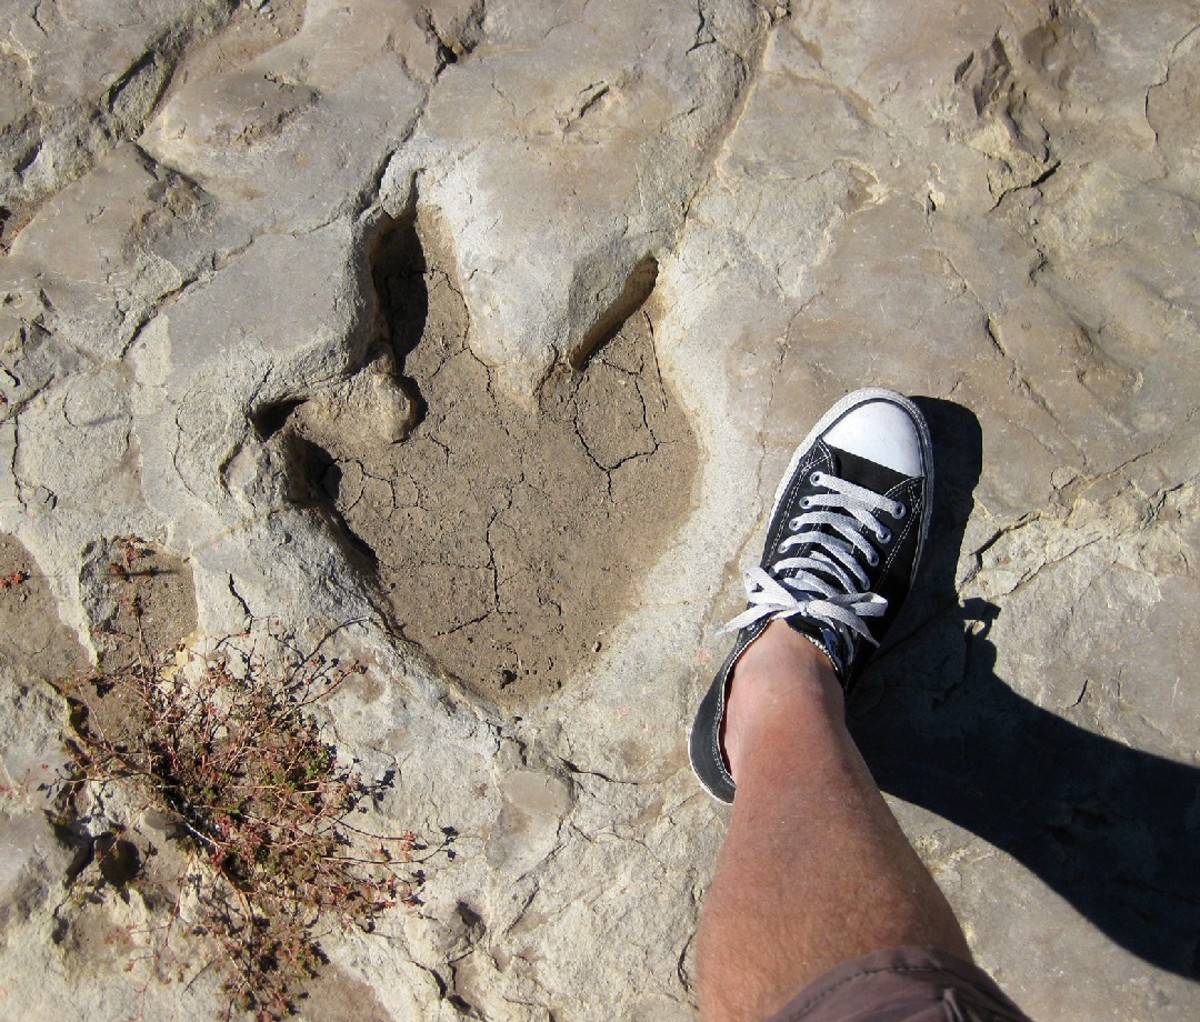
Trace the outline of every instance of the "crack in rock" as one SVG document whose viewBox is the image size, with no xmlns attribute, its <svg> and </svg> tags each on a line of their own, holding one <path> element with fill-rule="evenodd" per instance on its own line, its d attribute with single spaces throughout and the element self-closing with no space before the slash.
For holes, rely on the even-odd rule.
<svg viewBox="0 0 1200 1022">
<path fill-rule="evenodd" d="M 90 11 L 91 25 L 79 25 L 53 5 L 39 5 L 27 18 L 48 41 L 36 44 L 34 63 L 26 53 L 14 53 L 24 61 L 31 84 L 21 97 L 22 106 L 0 133 L 0 150 L 20 153 L 8 169 L 0 170 L 0 205 L 7 214 L 0 225 L 0 251 L 6 250 L 18 232 L 52 196 L 91 170 L 118 145 L 139 136 L 171 82 L 184 54 L 227 24 L 234 6 L 222 0 L 205 0 L 192 4 L 163 4 L 149 15 L 137 32 L 119 24 L 118 17 L 102 9 Z M 38 20 L 44 6 L 50 18 L 48 27 Z M 12 31 L 20 35 L 25 29 L 16 22 Z"/>
</svg>

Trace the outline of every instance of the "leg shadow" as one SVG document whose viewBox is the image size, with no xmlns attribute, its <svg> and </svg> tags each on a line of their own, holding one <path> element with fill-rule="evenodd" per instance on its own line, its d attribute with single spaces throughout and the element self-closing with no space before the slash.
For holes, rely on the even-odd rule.
<svg viewBox="0 0 1200 1022">
<path fill-rule="evenodd" d="M 1156 967 L 1192 978 L 1200 977 L 1200 769 L 1134 749 L 1081 728 L 1016 695 L 995 673 L 995 647 L 986 636 L 1000 609 L 979 599 L 961 603 L 954 588 L 955 568 L 981 460 L 980 427 L 972 413 L 947 401 L 921 400 L 934 438 L 936 487 L 932 539 L 917 585 L 896 629 L 906 634 L 882 652 L 849 703 L 850 727 L 882 789 L 968 829 L 1019 860 L 1114 941 Z"/>
</svg>

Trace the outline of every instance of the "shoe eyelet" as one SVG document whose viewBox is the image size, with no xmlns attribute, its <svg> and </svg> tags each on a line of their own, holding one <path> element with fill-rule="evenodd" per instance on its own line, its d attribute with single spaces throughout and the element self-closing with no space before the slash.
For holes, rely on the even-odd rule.
<svg viewBox="0 0 1200 1022">
<path fill-rule="evenodd" d="M 788 524 L 790 530 L 794 532 L 799 530 L 801 526 L 801 520 L 798 516 L 790 520 Z"/>
<path fill-rule="evenodd" d="M 820 471 L 813 471 L 809 477 L 809 484 L 816 486 L 821 485 L 824 477 Z"/>
<path fill-rule="evenodd" d="M 906 517 L 907 509 L 903 503 L 897 502 L 896 503 L 892 512 L 892 517 L 897 521 L 902 520 Z"/>
<path fill-rule="evenodd" d="M 813 506 L 811 498 L 806 496 L 799 501 L 799 507 L 804 510 L 809 510 Z M 797 526 L 793 526 L 794 529 Z M 795 521 L 799 519 L 794 519 Z"/>
<path fill-rule="evenodd" d="M 877 538 L 880 543 L 886 545 L 890 543 L 892 539 L 892 532 L 884 526 L 877 535 Z"/>
<path fill-rule="evenodd" d="M 879 562 L 879 557 L 873 550 L 868 553 L 866 558 L 867 564 L 871 567 L 876 567 Z"/>
</svg>

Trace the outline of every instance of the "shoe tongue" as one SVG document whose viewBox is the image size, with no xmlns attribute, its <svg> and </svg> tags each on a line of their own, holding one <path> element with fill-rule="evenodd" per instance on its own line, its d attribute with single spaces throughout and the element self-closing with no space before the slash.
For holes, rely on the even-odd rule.
<svg viewBox="0 0 1200 1022">
<path fill-rule="evenodd" d="M 829 449 L 835 460 L 835 472 L 840 478 L 848 480 L 879 494 L 884 494 L 907 479 L 902 473 L 849 452 L 830 446 Z"/>
</svg>

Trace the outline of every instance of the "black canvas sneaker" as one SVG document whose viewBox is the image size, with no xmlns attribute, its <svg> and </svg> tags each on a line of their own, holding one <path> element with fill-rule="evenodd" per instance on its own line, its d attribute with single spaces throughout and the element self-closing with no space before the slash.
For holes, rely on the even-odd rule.
<svg viewBox="0 0 1200 1022">
<path fill-rule="evenodd" d="M 891 625 L 911 587 L 927 534 L 933 484 L 933 466 L 928 427 L 913 402 L 890 390 L 870 388 L 847 395 L 823 416 L 794 454 L 777 491 L 760 565 L 745 574 L 749 607 L 721 630 L 738 632 L 734 646 L 701 703 L 690 734 L 690 761 L 701 783 L 717 799 L 731 803 L 736 789 L 720 745 L 729 677 L 740 656 L 774 618 L 784 619 L 828 656 L 843 687 L 848 687 Z"/>
</svg>

